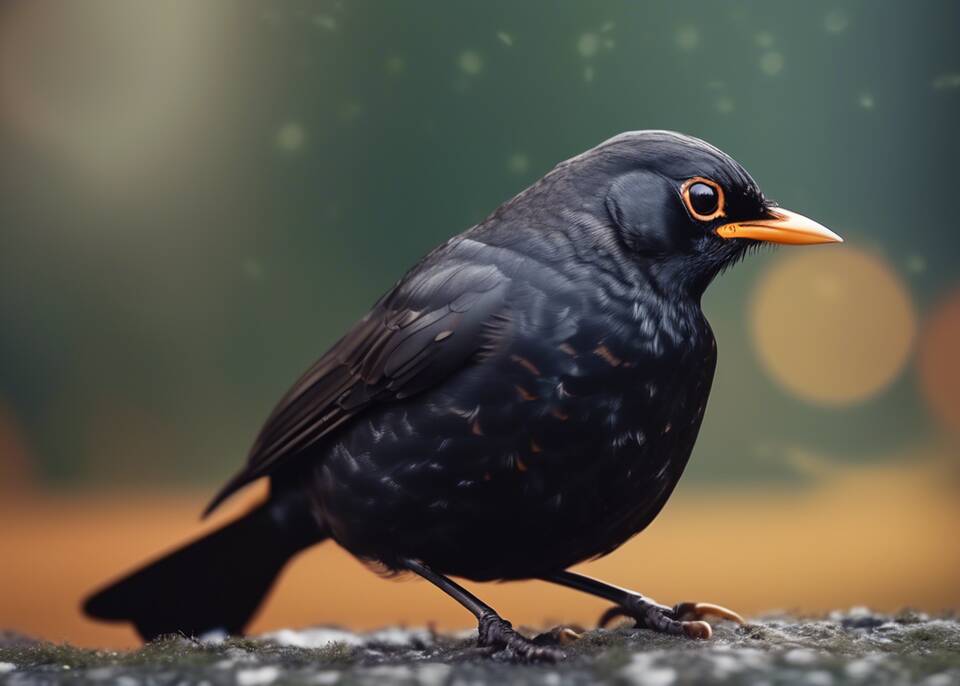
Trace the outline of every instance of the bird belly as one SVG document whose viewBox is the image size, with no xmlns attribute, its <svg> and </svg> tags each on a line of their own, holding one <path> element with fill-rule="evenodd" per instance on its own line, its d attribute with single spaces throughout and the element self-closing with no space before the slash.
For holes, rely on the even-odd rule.
<svg viewBox="0 0 960 686">
<path fill-rule="evenodd" d="M 614 369 L 618 373 L 577 376 L 545 373 L 532 359 L 507 359 L 502 369 L 481 369 L 452 386 L 372 414 L 345 433 L 316 464 L 311 488 L 335 539 L 356 555 L 398 569 L 401 558 L 418 558 L 442 572 L 479 580 L 535 577 L 609 552 L 649 524 L 663 506 L 681 474 L 694 444 L 709 386 L 669 373 L 658 376 Z"/>
</svg>

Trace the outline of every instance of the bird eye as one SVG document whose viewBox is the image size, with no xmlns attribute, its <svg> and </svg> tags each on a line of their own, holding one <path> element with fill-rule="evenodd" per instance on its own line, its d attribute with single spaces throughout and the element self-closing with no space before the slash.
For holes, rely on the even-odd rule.
<svg viewBox="0 0 960 686">
<path fill-rule="evenodd" d="M 701 177 L 693 177 L 684 183 L 681 190 L 681 194 L 685 205 L 692 216 L 699 221 L 710 221 L 724 215 L 724 196 L 722 188 L 715 182 Z"/>
</svg>

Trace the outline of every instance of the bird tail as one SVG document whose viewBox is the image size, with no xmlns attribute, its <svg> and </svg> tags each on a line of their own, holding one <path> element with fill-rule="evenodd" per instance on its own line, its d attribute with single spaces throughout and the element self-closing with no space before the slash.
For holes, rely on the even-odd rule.
<svg viewBox="0 0 960 686">
<path fill-rule="evenodd" d="M 150 640 L 161 635 L 175 633 L 197 636 L 213 631 L 221 630 L 239 635 L 250 620 L 286 562 L 300 551 L 329 536 L 313 515 L 305 497 L 295 496 L 282 499 L 271 499 L 230 523 L 148 564 L 90 596 L 82 607 L 89 617 L 105 620 L 132 622 L 143 639 Z"/>
</svg>

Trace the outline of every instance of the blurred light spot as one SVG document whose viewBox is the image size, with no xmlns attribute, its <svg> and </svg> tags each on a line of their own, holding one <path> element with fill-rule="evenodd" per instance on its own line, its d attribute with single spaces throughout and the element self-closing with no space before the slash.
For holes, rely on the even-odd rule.
<svg viewBox="0 0 960 686">
<path fill-rule="evenodd" d="M 521 153 L 517 153 L 510 156 L 507 162 L 508 169 L 511 173 L 518 174 L 524 174 L 529 168 L 529 159 L 527 155 Z"/>
<path fill-rule="evenodd" d="M 914 274 L 919 274 L 925 272 L 927 268 L 927 264 L 926 260 L 922 255 L 913 254 L 908 256 L 905 263 L 905 267 L 908 272 Z"/>
<path fill-rule="evenodd" d="M 496 35 L 499 40 L 507 47 L 512 47 L 514 44 L 514 38 L 508 33 L 504 31 L 499 31 Z"/>
<path fill-rule="evenodd" d="M 616 44 L 615 40 L 612 38 L 605 38 L 602 43 L 604 48 L 608 50 L 612 50 Z"/>
<path fill-rule="evenodd" d="M 857 101 L 859 106 L 864 109 L 869 110 L 874 109 L 875 105 L 875 100 L 872 94 L 868 92 L 863 92 L 858 96 Z"/>
<path fill-rule="evenodd" d="M 755 35 L 755 42 L 758 47 L 768 49 L 772 47 L 775 41 L 773 34 L 767 31 L 761 31 Z"/>
<path fill-rule="evenodd" d="M 715 107 L 718 112 L 722 114 L 731 114 L 735 109 L 735 101 L 729 96 L 722 95 L 718 97 L 715 102 Z"/>
<path fill-rule="evenodd" d="M 282 22 L 283 18 L 280 13 L 276 9 L 266 8 L 261 13 L 261 20 L 265 23 L 269 24 L 274 27 L 279 26 Z"/>
<path fill-rule="evenodd" d="M 260 280 L 263 276 L 263 268 L 261 263 L 254 258 L 248 258 L 243 261 L 242 266 L 243 275 L 252 280 Z"/>
<path fill-rule="evenodd" d="M 688 25 L 678 28 L 675 34 L 675 44 L 682 50 L 691 51 L 697 48 L 700 43 L 700 32 L 696 27 Z"/>
<path fill-rule="evenodd" d="M 589 32 L 581 35 L 577 43 L 577 49 L 580 55 L 585 58 L 589 58 L 593 56 L 598 52 L 600 44 L 599 37 L 594 33 Z"/>
<path fill-rule="evenodd" d="M 364 110 L 363 105 L 356 101 L 351 100 L 343 103 L 339 108 L 338 115 L 341 121 L 348 124 L 353 122 L 359 118 L 363 113 Z"/>
<path fill-rule="evenodd" d="M 922 388 L 925 399 L 934 413 L 945 426 L 955 431 L 960 431 L 960 289 L 953 291 L 946 300 L 936 307 L 924 325 L 919 345 L 918 355 L 919 359 L 918 368 Z"/>
<path fill-rule="evenodd" d="M 328 31 L 334 31 L 338 28 L 338 24 L 336 18 L 327 14 L 315 14 L 312 18 L 312 22 L 318 27 L 322 28 Z"/>
<path fill-rule="evenodd" d="M 22 430 L 12 411 L 4 402 L 0 399 L 0 492 L 16 492 L 21 494 L 24 487 L 33 480 L 30 456 L 27 449 Z"/>
<path fill-rule="evenodd" d="M 615 22 L 611 20 L 606 20 L 600 28 L 600 32 L 606 33 L 611 31 L 616 27 Z"/>
<path fill-rule="evenodd" d="M 584 81 L 588 83 L 593 82 L 595 75 L 595 69 L 591 66 L 587 66 L 584 70 Z"/>
<path fill-rule="evenodd" d="M 393 75 L 398 75 L 402 73 L 406 70 L 406 63 L 403 57 L 396 55 L 390 55 L 385 62 L 385 69 L 388 74 Z"/>
<path fill-rule="evenodd" d="M 780 73 L 784 66 L 784 58 L 782 54 L 775 51 L 770 51 L 763 54 L 760 59 L 760 68 L 763 73 L 769 76 L 774 76 Z"/>
<path fill-rule="evenodd" d="M 481 55 L 474 51 L 468 50 L 460 53 L 458 60 L 458 66 L 465 74 L 472 75 L 478 75 L 483 69 L 484 64 Z"/>
<path fill-rule="evenodd" d="M 827 13 L 824 19 L 824 27 L 828 33 L 837 34 L 844 32 L 849 27 L 849 17 L 846 12 L 842 9 L 837 8 L 832 10 Z"/>
<path fill-rule="evenodd" d="M 890 267 L 877 256 L 852 248 L 831 246 L 830 249 L 805 248 L 780 260 L 762 277 L 754 292 L 751 310 L 751 335 L 762 364 L 777 382 L 800 398 L 815 403 L 836 406 L 852 405 L 869 399 L 891 383 L 906 363 L 915 334 L 916 325 L 914 309 L 904 286 Z"/>
<path fill-rule="evenodd" d="M 932 86 L 934 90 L 946 90 L 960 88 L 960 73 L 953 72 L 955 73 L 949 73 L 941 74 L 934 78 L 932 82 Z"/>
<path fill-rule="evenodd" d="M 223 28 L 229 7 L 215 3 L 89 1 L 81 4 L 36 1 L 2 3 L 0 18 L 0 120 L 11 124 L 24 141 L 43 149 L 56 162 L 77 170 L 77 180 L 99 182 L 114 192 L 154 173 L 162 173 L 165 165 L 181 163 L 196 142 L 209 135 L 206 119 L 197 115 L 201 108 L 205 114 L 218 106 L 219 77 L 217 56 L 228 49 Z"/>
<path fill-rule="evenodd" d="M 293 122 L 288 122 L 281 126 L 277 131 L 275 138 L 275 142 L 278 149 L 287 152 L 294 152 L 300 150 L 303 146 L 306 140 L 306 134 L 304 128 L 299 123 Z"/>
</svg>

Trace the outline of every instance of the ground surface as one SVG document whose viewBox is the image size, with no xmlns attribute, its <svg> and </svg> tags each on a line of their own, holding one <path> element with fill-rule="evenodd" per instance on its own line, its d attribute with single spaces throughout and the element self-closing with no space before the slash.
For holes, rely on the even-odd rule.
<svg viewBox="0 0 960 686">
<path fill-rule="evenodd" d="M 549 685 L 604 683 L 660 686 L 713 683 L 734 684 L 803 684 L 818 686 L 847 683 L 868 685 L 914 683 L 936 686 L 960 685 L 960 620 L 907 613 L 891 617 L 860 610 L 815 619 L 769 616 L 744 627 L 721 625 L 710 641 L 689 641 L 626 628 L 585 632 L 580 640 L 564 647 L 568 659 L 557 665 L 518 665 L 479 651 L 473 644 L 473 633 L 435 635 L 425 630 L 391 629 L 362 634 L 327 628 L 277 632 L 256 638 L 200 641 L 176 638 L 158 641 L 132 652 L 94 651 L 34 641 L 15 634 L 0 634 L 0 684 L 94 683 L 133 686 L 141 684 L 188 684 L 258 686 L 289 684 L 374 684 L 389 683 L 464 686 L 484 684 L 540 684 Z"/>
</svg>

